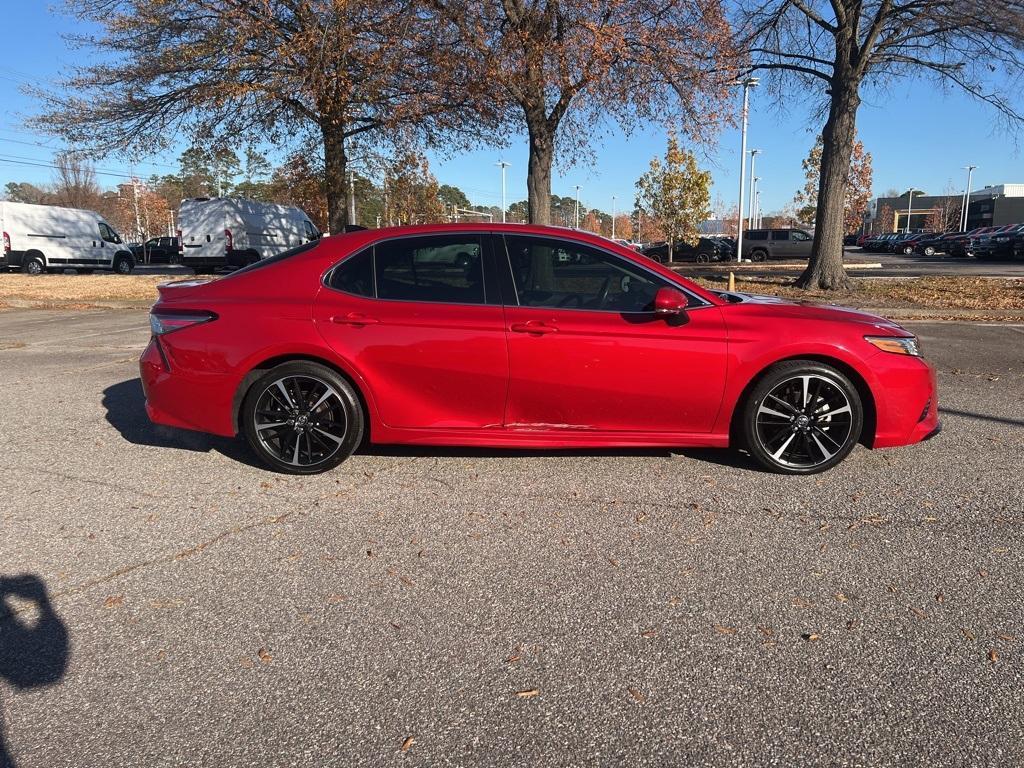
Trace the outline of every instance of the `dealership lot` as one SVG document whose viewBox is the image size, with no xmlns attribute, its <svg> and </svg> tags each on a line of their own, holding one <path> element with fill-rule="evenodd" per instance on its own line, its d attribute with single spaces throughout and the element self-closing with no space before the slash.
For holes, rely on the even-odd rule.
<svg viewBox="0 0 1024 768">
<path fill-rule="evenodd" d="M 773 477 L 725 451 L 534 453 L 373 448 L 324 476 L 291 479 L 257 468 L 241 443 L 153 427 L 145 417 L 135 361 L 149 334 L 143 311 L 0 312 L 0 430 L 6 488 L 0 500 L 0 577 L 32 573 L 46 585 L 55 615 L 48 636 L 11 633 L 11 624 L 39 618 L 24 601 L 8 600 L 19 614 L 0 623 L 0 674 L 21 664 L 52 685 L 0 685 L 0 765 L 5 748 L 17 766 L 360 765 L 390 761 L 425 765 L 632 764 L 1013 764 L 1024 761 L 1024 602 L 1021 598 L 1024 446 L 1024 327 L 943 323 L 913 325 L 938 368 L 945 430 L 935 441 L 908 448 L 855 454 L 828 474 L 806 478 Z M 53 640 L 55 625 L 67 634 L 67 653 Z"/>
</svg>

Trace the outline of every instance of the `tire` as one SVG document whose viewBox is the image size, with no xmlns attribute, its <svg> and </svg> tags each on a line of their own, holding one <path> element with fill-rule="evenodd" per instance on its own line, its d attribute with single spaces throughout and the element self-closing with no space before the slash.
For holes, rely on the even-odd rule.
<svg viewBox="0 0 1024 768">
<path fill-rule="evenodd" d="M 26 257 L 22 264 L 22 272 L 26 274 L 37 276 L 43 274 L 47 271 L 42 257 L 37 255 L 33 256 L 26 256 Z"/>
<path fill-rule="evenodd" d="M 935 255 L 936 251 L 934 247 L 930 246 L 926 246 L 923 250 L 924 255 L 930 257 Z"/>
<path fill-rule="evenodd" d="M 129 275 L 134 270 L 135 264 L 134 258 L 128 254 L 117 254 L 114 259 L 112 266 L 114 274 Z"/>
<path fill-rule="evenodd" d="M 343 377 L 328 367 L 309 361 L 297 361 L 279 365 L 267 372 L 251 386 L 243 401 L 240 418 L 243 433 L 251 449 L 262 462 L 275 471 L 299 475 L 317 474 L 336 467 L 349 457 L 362 440 L 365 427 L 363 413 L 357 393 Z"/>
<path fill-rule="evenodd" d="M 902 251 L 904 255 L 909 255 L 913 254 L 914 250 L 914 248 L 910 246 L 905 246 Z"/>
<path fill-rule="evenodd" d="M 696 255 L 695 260 L 698 263 L 708 263 L 712 260 L 710 254 L 702 252 Z"/>
<path fill-rule="evenodd" d="M 864 420 L 863 405 L 856 387 L 844 374 L 829 365 L 809 360 L 796 360 L 779 363 L 769 368 L 749 393 L 741 415 L 740 434 L 749 453 L 762 466 L 772 472 L 794 475 L 811 475 L 827 470 L 841 462 L 853 449 L 860 438 Z"/>
<path fill-rule="evenodd" d="M 751 260 L 754 262 L 763 262 L 767 261 L 768 257 L 767 252 L 762 249 L 758 249 L 751 252 Z"/>
</svg>

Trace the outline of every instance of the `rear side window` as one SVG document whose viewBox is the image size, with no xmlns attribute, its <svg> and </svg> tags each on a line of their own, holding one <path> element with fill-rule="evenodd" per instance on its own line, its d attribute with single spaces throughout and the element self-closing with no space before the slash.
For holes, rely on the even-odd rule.
<svg viewBox="0 0 1024 768">
<path fill-rule="evenodd" d="M 370 247 L 344 260 L 333 270 L 327 283 L 331 288 L 356 295 L 370 298 L 374 298 L 373 248 Z"/>
<path fill-rule="evenodd" d="M 381 299 L 466 304 L 486 304 L 481 240 L 476 234 L 404 238 L 387 241 L 375 245 L 374 256 L 377 297 Z"/>
<path fill-rule="evenodd" d="M 751 230 L 746 233 L 747 241 L 764 241 L 768 239 L 768 232 L 764 230 Z"/>
<path fill-rule="evenodd" d="M 788 241 L 790 238 L 790 232 L 782 230 L 784 231 L 772 231 L 771 236 L 772 241 Z"/>
</svg>

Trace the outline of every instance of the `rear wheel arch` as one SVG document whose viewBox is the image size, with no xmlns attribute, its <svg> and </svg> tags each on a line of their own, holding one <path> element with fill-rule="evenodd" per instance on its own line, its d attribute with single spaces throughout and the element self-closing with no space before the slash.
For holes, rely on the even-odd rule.
<svg viewBox="0 0 1024 768">
<path fill-rule="evenodd" d="M 780 363 L 795 361 L 807 361 L 829 365 L 843 374 L 854 384 L 860 397 L 864 412 L 864 418 L 860 441 L 864 445 L 870 448 L 874 442 L 877 420 L 876 404 L 873 393 L 863 376 L 852 366 L 837 358 L 820 354 L 808 354 L 804 355 L 794 355 L 772 361 L 764 365 L 746 384 L 736 400 L 731 416 L 729 433 L 731 446 L 740 445 L 740 423 L 744 405 L 751 392 L 771 368 Z"/>
<path fill-rule="evenodd" d="M 369 401 L 362 385 L 358 378 L 333 361 L 313 354 L 286 354 L 269 358 L 253 366 L 245 375 L 236 389 L 232 403 L 232 426 L 236 435 L 240 433 L 240 417 L 242 406 L 250 389 L 266 372 L 281 364 L 293 362 L 310 362 L 325 366 L 346 380 L 356 393 L 363 415 L 365 427 L 364 441 L 368 441 L 372 430 Z"/>
</svg>

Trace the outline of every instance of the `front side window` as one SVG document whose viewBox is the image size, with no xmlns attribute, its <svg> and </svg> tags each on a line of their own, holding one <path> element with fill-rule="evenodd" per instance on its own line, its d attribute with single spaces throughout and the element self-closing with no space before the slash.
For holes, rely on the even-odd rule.
<svg viewBox="0 0 1024 768">
<path fill-rule="evenodd" d="M 807 233 L 802 231 L 795 230 L 791 232 L 792 240 L 797 241 L 805 242 L 811 240 L 811 236 Z"/>
<path fill-rule="evenodd" d="M 378 243 L 374 248 L 375 274 L 377 297 L 382 299 L 463 304 L 486 304 L 481 238 L 475 235 L 452 235 L 403 238 Z"/>
<path fill-rule="evenodd" d="M 652 312 L 654 297 L 658 289 L 669 284 L 651 273 L 619 257 L 585 245 L 562 240 L 521 236 L 505 236 L 505 242 L 520 306 L 591 310 L 614 312 Z"/>
<path fill-rule="evenodd" d="M 121 241 L 118 235 L 104 222 L 99 222 L 99 229 L 102 240 L 111 243 L 120 243 Z"/>
</svg>

